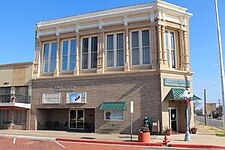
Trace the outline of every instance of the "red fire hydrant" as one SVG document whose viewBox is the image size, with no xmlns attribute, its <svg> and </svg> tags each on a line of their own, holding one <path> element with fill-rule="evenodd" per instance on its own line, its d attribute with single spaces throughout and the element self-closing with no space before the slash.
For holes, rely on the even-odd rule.
<svg viewBox="0 0 225 150">
<path fill-rule="evenodd" d="M 170 141 L 167 136 L 166 134 L 163 141 L 163 145 L 167 146 Z"/>
</svg>

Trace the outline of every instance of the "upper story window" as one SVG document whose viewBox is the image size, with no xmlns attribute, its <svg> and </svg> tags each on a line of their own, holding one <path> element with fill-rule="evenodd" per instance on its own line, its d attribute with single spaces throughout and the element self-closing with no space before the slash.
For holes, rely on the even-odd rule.
<svg viewBox="0 0 225 150">
<path fill-rule="evenodd" d="M 131 34 L 131 64 L 134 65 L 141 65 L 150 64 L 150 31 L 148 30 L 140 30 L 138 31 L 132 31 Z"/>
<path fill-rule="evenodd" d="M 46 43 L 44 44 L 43 57 L 43 69 L 44 73 L 53 73 L 55 71 L 56 63 L 56 54 L 57 46 L 57 42 L 49 42 L 51 43 Z"/>
<path fill-rule="evenodd" d="M 98 42 L 98 38 L 96 37 L 90 37 L 86 38 L 82 38 L 81 43 L 81 57 L 82 55 L 81 60 L 81 67 L 82 69 L 86 69 L 97 68 L 97 56 Z"/>
<path fill-rule="evenodd" d="M 166 50 L 167 56 L 168 66 L 171 68 L 176 68 L 176 53 L 175 38 L 175 33 L 171 31 L 166 31 L 165 37 L 166 39 Z"/>
<path fill-rule="evenodd" d="M 113 34 L 110 34 L 106 36 L 106 53 L 107 51 L 106 57 L 107 63 L 107 67 L 111 67 L 124 66 L 124 37 L 123 33 L 117 33 Z"/>
<path fill-rule="evenodd" d="M 75 69 L 76 63 L 76 40 L 74 39 L 70 40 L 66 40 L 62 41 L 61 56 L 61 71 L 70 71 Z"/>
</svg>

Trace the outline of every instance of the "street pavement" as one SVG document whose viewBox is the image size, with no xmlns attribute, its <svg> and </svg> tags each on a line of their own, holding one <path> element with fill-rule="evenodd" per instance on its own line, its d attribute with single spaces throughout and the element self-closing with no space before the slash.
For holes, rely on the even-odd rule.
<svg viewBox="0 0 225 150">
<path fill-rule="evenodd" d="M 39 142 L 42 146 L 46 144 L 45 148 L 41 147 L 41 149 L 44 149 L 49 145 L 53 144 L 59 146 L 59 144 L 63 145 L 66 143 L 70 143 L 66 148 L 75 146 L 73 144 L 77 144 L 83 140 L 83 143 L 80 145 L 91 143 L 95 143 L 91 148 L 95 146 L 103 145 L 95 141 L 104 141 L 101 143 L 105 143 L 111 146 L 117 142 L 117 146 L 121 146 L 134 147 L 137 149 L 145 149 L 150 147 L 152 145 L 144 145 L 148 147 L 138 147 L 137 135 L 133 135 L 133 139 L 132 143 L 130 143 L 130 134 L 110 134 L 90 133 L 58 131 L 48 131 L 44 130 L 40 131 L 40 130 L 36 131 L 28 130 L 0 130 L 0 148 L 4 150 L 1 146 L 5 146 L 4 143 L 8 143 L 3 141 L 10 138 L 11 144 L 16 137 L 16 141 L 25 140 L 25 145 L 32 146 Z M 215 146 L 223 146 L 225 150 L 225 136 L 220 137 L 215 135 L 215 130 L 211 130 L 210 127 L 204 126 L 197 122 L 196 126 L 198 129 L 197 134 L 191 134 L 191 142 L 184 141 L 184 134 L 175 134 L 168 137 L 170 141 L 171 146 L 180 145 L 186 147 L 193 145 L 210 146 L 208 145 Z M 164 137 L 163 135 L 151 135 L 150 144 L 156 144 L 163 143 Z M 59 140 L 57 142 L 56 138 L 59 139 L 65 139 L 65 141 Z M 125 145 L 124 142 L 132 144 L 129 145 Z M 77 140 L 79 141 L 72 142 L 69 140 Z M 53 147 L 49 149 L 58 149 Z M 72 146 L 69 145 L 73 143 Z M 60 143 L 56 144 L 55 142 Z M 36 148 L 32 148 L 33 150 Z"/>
<path fill-rule="evenodd" d="M 223 120 L 221 119 L 215 118 L 211 119 L 213 118 L 206 118 L 206 122 L 207 126 L 211 126 L 221 129 L 223 129 Z M 204 116 L 196 116 L 195 119 L 203 124 L 205 124 L 205 120 Z"/>
</svg>

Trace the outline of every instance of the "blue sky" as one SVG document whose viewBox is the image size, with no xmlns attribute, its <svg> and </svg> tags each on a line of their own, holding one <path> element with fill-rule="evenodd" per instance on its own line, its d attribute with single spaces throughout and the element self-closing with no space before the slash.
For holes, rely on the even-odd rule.
<svg viewBox="0 0 225 150">
<path fill-rule="evenodd" d="M 36 1 L 28 0 L 9 0 L 5 1 L 2 1 L 0 7 L 0 17 L 1 21 L 0 26 L 0 64 L 20 62 L 28 61 L 32 61 L 34 56 L 34 41 L 35 37 L 34 27 L 37 22 L 47 20 L 80 14 L 100 10 L 124 6 L 148 2 L 152 2 L 154 0 L 78 0 L 47 0 L 49 1 L 43 0 Z M 191 69 L 194 73 L 193 78 L 193 89 L 195 94 L 203 98 L 203 88 L 207 89 L 207 100 L 210 102 L 217 102 L 221 97 L 219 67 L 217 42 L 216 31 L 216 24 L 214 8 L 214 0 L 165 0 L 165 1 L 187 8 L 189 12 L 194 13 L 190 20 L 190 37 Z M 220 22 L 223 46 L 225 47 L 225 0 L 218 0 L 219 6 Z"/>
</svg>

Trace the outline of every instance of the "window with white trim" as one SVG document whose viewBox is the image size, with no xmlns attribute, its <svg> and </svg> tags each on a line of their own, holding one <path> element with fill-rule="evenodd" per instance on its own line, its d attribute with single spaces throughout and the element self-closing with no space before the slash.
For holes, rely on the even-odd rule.
<svg viewBox="0 0 225 150">
<path fill-rule="evenodd" d="M 176 53 L 175 38 L 175 33 L 171 31 L 166 31 L 165 34 L 166 32 L 165 36 L 166 40 L 166 49 L 168 65 L 171 68 L 176 68 Z"/>
<path fill-rule="evenodd" d="M 51 42 L 49 43 L 45 43 L 43 47 L 43 72 L 46 73 L 53 73 L 55 71 L 56 65 L 56 56 L 57 46 L 57 42 Z"/>
<path fill-rule="evenodd" d="M 115 111 L 109 110 L 105 110 L 104 113 L 104 119 L 107 120 L 124 120 L 124 111 L 120 110 L 122 111 Z"/>
<path fill-rule="evenodd" d="M 131 64 L 134 65 L 143 65 L 150 64 L 150 31 L 148 30 L 139 30 L 137 31 L 132 31 L 131 34 Z"/>
<path fill-rule="evenodd" d="M 61 56 L 62 57 L 61 60 L 61 71 L 71 71 L 75 69 L 76 65 L 76 40 L 74 39 L 70 40 L 64 40 L 62 41 Z"/>
<path fill-rule="evenodd" d="M 81 65 L 81 68 L 84 69 L 88 69 L 97 68 L 97 56 L 98 42 L 98 38 L 96 37 L 90 37 L 86 38 L 82 38 L 81 43 L 82 48 L 81 49 L 81 63 L 82 61 Z"/>
<path fill-rule="evenodd" d="M 110 34 L 106 36 L 106 53 L 107 67 L 115 67 L 124 66 L 124 37 L 123 33 L 113 33 L 115 34 Z"/>
</svg>

